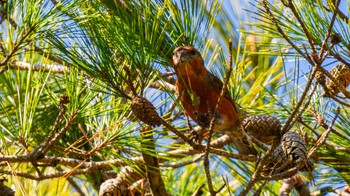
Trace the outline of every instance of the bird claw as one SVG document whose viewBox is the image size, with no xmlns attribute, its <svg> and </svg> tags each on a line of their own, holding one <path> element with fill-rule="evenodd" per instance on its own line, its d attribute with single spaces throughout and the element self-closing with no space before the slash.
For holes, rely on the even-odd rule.
<svg viewBox="0 0 350 196">
<path fill-rule="evenodd" d="M 195 112 L 196 118 L 198 125 L 199 125 L 204 128 L 208 128 L 210 124 L 210 114 L 208 112 L 204 114 L 197 112 Z"/>
<path fill-rule="evenodd" d="M 201 137 L 200 136 L 196 131 L 192 130 L 190 132 L 190 138 L 189 138 L 191 142 L 199 144 L 201 141 L 200 142 Z"/>
</svg>

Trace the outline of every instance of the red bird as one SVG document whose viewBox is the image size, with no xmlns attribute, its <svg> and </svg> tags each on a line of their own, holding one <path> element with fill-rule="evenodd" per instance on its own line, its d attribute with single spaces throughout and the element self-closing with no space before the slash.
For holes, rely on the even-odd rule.
<svg viewBox="0 0 350 196">
<path fill-rule="evenodd" d="M 206 128 L 209 127 L 210 120 L 210 116 L 214 111 L 220 95 L 223 85 L 222 81 L 205 68 L 203 59 L 200 53 L 193 46 L 182 46 L 174 49 L 173 60 L 173 64 L 177 78 L 176 87 L 186 114 L 190 116 L 192 120 L 201 126 Z M 214 126 L 214 131 L 220 133 L 229 135 L 232 139 L 236 147 L 240 154 L 246 154 L 244 155 L 252 154 L 256 155 L 258 153 L 246 137 L 242 130 L 238 113 L 235 102 L 232 100 L 227 91 L 226 92 L 218 111 Z"/>
</svg>

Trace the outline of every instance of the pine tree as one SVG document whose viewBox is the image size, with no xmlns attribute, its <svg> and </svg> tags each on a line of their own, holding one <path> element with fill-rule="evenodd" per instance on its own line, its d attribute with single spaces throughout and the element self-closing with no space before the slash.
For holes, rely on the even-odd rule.
<svg viewBox="0 0 350 196">
<path fill-rule="evenodd" d="M 0 0 L 0 142 L 2 149 L 0 158 L 2 179 L 0 189 L 1 194 L 13 195 L 10 189 L 21 195 L 158 195 L 246 195 L 273 194 L 288 195 L 335 192 L 349 192 L 350 144 L 350 93 L 347 87 L 349 83 L 349 20 L 345 8 L 348 2 L 337 0 L 283 0 L 279 1 L 253 0 L 248 3 L 236 1 L 217 0 L 199 1 L 145 0 L 141 1 L 103 0 L 93 1 L 71 0 Z M 192 139 L 193 133 L 202 134 L 203 130 L 185 115 L 175 87 L 176 78 L 172 63 L 173 50 L 178 46 L 190 45 L 196 47 L 203 57 L 207 68 L 227 85 L 228 94 L 237 102 L 243 127 L 259 152 L 259 156 L 248 156 L 240 155 L 228 136 L 220 134 L 208 135 L 199 143 Z"/>
</svg>

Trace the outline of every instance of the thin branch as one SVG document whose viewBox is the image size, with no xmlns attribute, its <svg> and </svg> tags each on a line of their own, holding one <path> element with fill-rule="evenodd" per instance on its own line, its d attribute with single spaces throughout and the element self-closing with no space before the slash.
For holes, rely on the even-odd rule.
<svg viewBox="0 0 350 196">
<path fill-rule="evenodd" d="M 308 157 L 312 157 L 321 146 L 325 143 L 328 136 L 331 131 L 334 124 L 336 120 L 337 119 L 340 112 L 340 108 L 338 106 L 335 114 L 335 116 L 332 121 L 328 127 L 328 129 L 324 132 L 316 143 L 316 145 L 309 151 L 308 156 Z"/>
<path fill-rule="evenodd" d="M 72 65 L 70 63 L 66 62 L 55 56 L 51 54 L 45 52 L 44 50 L 37 46 L 34 46 L 33 52 L 34 51 L 43 56 L 54 62 L 55 62 L 61 65 L 67 65 L 68 67 L 72 67 Z M 29 48 L 24 48 L 28 51 L 32 49 Z"/>
<path fill-rule="evenodd" d="M 64 73 L 70 74 L 70 69 L 67 67 L 60 65 L 54 65 L 44 64 L 46 65 L 40 64 L 33 64 L 33 65 L 29 63 L 18 61 L 10 61 L 8 64 L 8 68 L 16 70 L 28 70 L 32 69 L 34 71 L 38 71 L 55 73 L 60 74 L 66 74 Z"/>
<path fill-rule="evenodd" d="M 305 59 L 311 64 L 313 64 L 313 63 L 310 58 L 301 51 L 301 49 L 296 46 L 289 38 L 278 23 L 277 20 L 271 11 L 268 4 L 269 4 L 267 0 L 262 0 L 263 5 L 266 11 L 269 16 L 271 21 L 274 25 L 276 28 L 276 29 L 280 34 L 295 50 Z"/>
<path fill-rule="evenodd" d="M 7 19 L 9 22 L 14 28 L 15 29 L 19 28 L 18 27 L 17 23 L 11 18 L 9 16 L 6 10 L 1 6 L 0 7 L 0 14 L 4 20 L 5 19 Z M 0 24 L 4 21 L 3 19 L 2 21 L 0 21 Z"/>
<path fill-rule="evenodd" d="M 293 0 L 288 0 L 288 6 L 287 4 L 283 4 L 290 8 L 292 12 L 298 21 L 301 26 L 301 27 L 307 38 L 308 42 L 310 45 L 313 52 L 314 53 L 316 53 L 316 51 L 312 37 L 309 32 L 304 22 L 301 18 L 297 10 L 292 1 Z M 281 1 L 284 2 L 283 0 Z"/>
<path fill-rule="evenodd" d="M 174 85 L 170 83 L 164 81 L 160 81 L 158 80 L 154 82 L 149 85 L 150 88 L 153 88 L 161 90 L 166 89 L 168 91 L 173 93 L 176 92 L 176 89 Z"/>
<path fill-rule="evenodd" d="M 263 167 L 268 160 L 268 159 L 274 151 L 278 145 L 278 141 L 276 140 L 275 140 L 270 147 L 268 151 L 267 151 L 265 156 L 259 161 L 256 169 L 250 180 L 246 186 L 239 195 L 242 196 L 243 196 L 247 195 L 250 190 L 259 179 L 260 177 L 261 172 L 263 171 Z"/>
<path fill-rule="evenodd" d="M 340 2 L 340 0 L 336 0 L 336 4 L 335 7 L 336 11 L 334 12 L 331 20 L 330 25 L 327 31 L 326 37 L 324 39 L 319 52 L 319 60 L 320 58 L 322 62 L 326 57 L 327 56 L 323 56 L 323 53 L 326 48 L 326 45 L 330 36 L 331 36 L 333 26 L 338 12 L 337 12 Z M 332 47 L 329 47 L 331 48 L 327 50 L 331 50 Z"/>
<path fill-rule="evenodd" d="M 30 156 L 32 159 L 33 160 L 40 158 L 45 155 L 48 150 L 53 146 L 55 142 L 59 140 L 68 129 L 69 125 L 70 126 L 78 112 L 76 109 L 70 116 L 67 121 L 64 127 L 60 130 L 56 136 L 51 136 L 50 140 L 46 140 L 46 142 L 42 145 L 39 146 L 41 147 L 36 150 L 38 151 L 33 151 L 30 155 Z"/>
<path fill-rule="evenodd" d="M 295 119 L 293 122 L 293 120 L 297 114 L 299 109 L 303 103 L 305 99 L 307 94 L 310 89 L 312 82 L 315 77 L 317 72 L 317 68 L 315 67 L 314 67 L 310 77 L 308 80 L 307 85 L 306 83 L 305 89 L 302 94 L 296 106 L 291 114 L 287 120 L 284 126 L 281 131 L 282 135 L 288 131 L 295 121 Z"/>
<path fill-rule="evenodd" d="M 80 196 L 84 196 L 85 195 L 81 188 L 73 179 L 74 178 L 69 177 L 68 179 L 67 177 L 67 180 L 78 193 Z"/>
<path fill-rule="evenodd" d="M 0 173 L 3 174 L 10 175 L 14 175 L 38 181 L 42 181 L 43 180 L 57 178 L 62 177 L 71 171 L 62 171 L 54 173 L 45 174 L 39 175 L 41 176 L 25 173 L 21 172 L 4 170 L 0 170 Z M 89 168 L 84 168 L 86 169 L 79 169 L 74 171 L 72 175 L 76 175 L 87 174 L 91 173 L 95 170 L 93 170 Z"/>
<path fill-rule="evenodd" d="M 197 162 L 203 158 L 204 154 L 202 153 L 200 154 L 197 155 L 197 156 L 190 160 L 182 162 L 176 163 L 178 162 L 166 163 L 160 163 L 159 166 L 162 167 L 166 167 L 177 168 L 181 167 Z"/>
<path fill-rule="evenodd" d="M 290 124 L 290 127 L 286 129 L 286 131 L 290 129 L 294 124 L 295 122 L 299 121 L 304 113 L 304 112 L 308 107 L 312 99 L 312 97 L 315 92 L 317 88 L 317 85 L 314 85 L 310 93 L 306 98 L 307 99 L 306 102 L 303 107 L 300 111 L 292 121 Z M 312 78 L 309 79 L 312 81 Z M 308 89 L 306 86 L 305 89 Z"/>
<path fill-rule="evenodd" d="M 191 140 L 182 133 L 175 128 L 166 121 L 165 120 L 161 118 L 161 123 L 168 129 L 174 133 L 183 140 L 187 143 L 190 144 L 193 148 L 192 150 L 196 152 L 204 152 L 206 148 L 206 146 L 196 143 L 195 142 Z M 251 155 L 247 155 L 235 154 L 231 152 L 225 151 L 224 150 L 210 147 L 209 150 L 210 153 L 213 153 L 221 156 L 238 159 L 246 161 L 250 161 L 253 162 L 257 160 L 257 159 L 255 156 Z M 212 145 L 211 142 L 210 145 Z"/>
<path fill-rule="evenodd" d="M 338 12 L 339 17 L 345 22 L 347 23 L 349 20 L 349 19 L 339 8 L 339 6 L 336 7 L 336 12 Z M 331 12 L 331 9 L 327 7 L 324 5 L 323 6 L 323 7 L 326 11 Z"/>
<path fill-rule="evenodd" d="M 224 83 L 217 103 L 213 115 L 212 113 L 212 117 L 209 128 L 208 141 L 205 151 L 204 162 L 204 166 L 207 179 L 208 183 L 209 190 L 211 194 L 212 195 L 216 195 L 217 192 L 213 189 L 210 172 L 209 152 L 211 139 L 212 137 L 214 126 L 214 122 L 215 120 L 220 106 L 226 91 L 227 85 L 229 81 L 233 69 L 232 66 L 233 62 L 232 57 L 233 50 L 232 49 L 232 39 L 230 39 L 229 42 L 229 69 L 226 75 Z"/>
</svg>

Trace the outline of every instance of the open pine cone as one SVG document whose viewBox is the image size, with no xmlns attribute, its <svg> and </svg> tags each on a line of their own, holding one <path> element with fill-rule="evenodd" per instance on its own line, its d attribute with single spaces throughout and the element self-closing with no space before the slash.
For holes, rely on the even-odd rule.
<svg viewBox="0 0 350 196">
<path fill-rule="evenodd" d="M 161 120 L 157 112 L 156 113 L 156 109 L 151 102 L 150 103 L 147 99 L 140 96 L 137 96 L 133 98 L 131 105 L 131 109 L 134 114 L 138 119 L 151 126 L 158 126 L 161 124 Z"/>
<path fill-rule="evenodd" d="M 281 136 L 281 124 L 279 120 L 275 117 L 269 115 L 263 114 L 265 115 L 256 115 L 245 118 L 242 122 L 242 124 L 246 132 L 262 142 L 266 143 L 270 143 L 276 138 L 280 138 Z"/>
<path fill-rule="evenodd" d="M 348 67 L 344 64 L 342 64 L 335 66 L 330 72 L 330 73 L 338 82 L 341 85 L 345 88 L 350 84 L 350 68 Z M 337 95 L 340 91 L 340 90 L 334 82 L 328 78 L 327 77 L 326 84 L 326 85 L 330 94 L 333 95 Z"/>
</svg>

